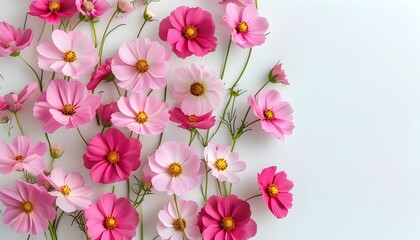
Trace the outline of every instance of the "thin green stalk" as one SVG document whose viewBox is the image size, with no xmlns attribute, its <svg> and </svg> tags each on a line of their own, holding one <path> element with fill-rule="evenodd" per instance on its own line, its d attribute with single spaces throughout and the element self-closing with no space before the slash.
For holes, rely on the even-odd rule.
<svg viewBox="0 0 420 240">
<path fill-rule="evenodd" d="M 80 136 L 86 145 L 88 145 L 88 143 L 84 137 L 83 136 L 78 126 L 77 129 L 77 130 Z"/>
<path fill-rule="evenodd" d="M 252 199 L 257 197 L 262 196 L 262 194 L 258 194 L 253 196 L 252 196 L 246 199 L 245 201 L 248 201 Z"/>
<path fill-rule="evenodd" d="M 13 112 L 14 115 L 20 131 L 22 136 L 23 135 L 24 135 L 23 129 L 20 123 L 18 116 L 16 112 Z"/>
<path fill-rule="evenodd" d="M 42 37 L 45 30 L 46 22 L 47 21 L 44 21 L 42 29 L 40 34 L 37 40 L 38 43 Z"/>
<path fill-rule="evenodd" d="M 115 191 L 115 185 L 112 186 L 112 191 L 110 192 L 114 193 Z"/>
<path fill-rule="evenodd" d="M 45 137 L 46 137 L 49 148 L 51 158 L 52 156 L 52 147 L 49 137 L 47 133 L 45 133 Z"/>
<path fill-rule="evenodd" d="M 176 194 L 172 195 L 174 196 L 174 200 L 175 204 L 178 217 L 178 221 L 180 225 L 184 240 L 185 240 L 189 239 L 187 238 L 184 230 L 185 227 L 181 217 L 178 205 L 177 200 Z"/>
<path fill-rule="evenodd" d="M 227 186 L 226 185 L 226 181 L 223 181 L 223 187 L 225 196 L 228 196 Z"/>
<path fill-rule="evenodd" d="M 97 35 L 95 25 L 91 20 L 89 20 L 90 26 L 91 26 L 94 38 L 94 45 L 96 49 L 98 44 L 97 38 Z"/>
<path fill-rule="evenodd" d="M 103 49 L 107 32 L 109 28 L 112 21 L 115 17 L 118 12 L 118 8 L 117 10 L 115 10 L 108 23 L 107 24 L 106 28 L 105 29 L 102 37 L 100 46 L 99 51 L 99 61 L 98 65 L 101 65 L 102 63 L 102 59 Z"/>
<path fill-rule="evenodd" d="M 107 127 L 103 126 L 101 132 L 102 135 L 103 133 L 106 128 Z"/>
<path fill-rule="evenodd" d="M 72 31 L 83 21 L 81 20 L 80 20 L 75 24 L 76 25 L 72 27 L 74 28 L 71 28 L 71 32 Z"/>
<path fill-rule="evenodd" d="M 220 182 L 217 178 L 216 180 L 218 187 L 220 195 L 220 196 L 224 196 L 223 195 L 221 187 Z"/>
<path fill-rule="evenodd" d="M 54 221 L 55 223 L 55 227 L 53 224 L 54 229 L 57 230 L 58 229 L 58 225 L 64 213 L 64 211 L 61 211 L 61 213 L 58 218 Z"/>
<path fill-rule="evenodd" d="M 31 236 L 30 233 L 27 238 L 27 240 L 29 240 Z"/>
<path fill-rule="evenodd" d="M 43 90 L 42 83 L 42 79 L 41 79 L 36 71 L 24 58 L 19 55 L 19 57 L 32 71 L 35 75 L 38 81 L 39 86 L 41 93 Z"/>
<path fill-rule="evenodd" d="M 207 164 L 205 164 L 206 171 L 205 180 L 205 185 L 204 200 L 204 205 L 207 201 L 208 185 L 208 175 L 209 173 Z"/>
<path fill-rule="evenodd" d="M 130 199 L 130 181 L 129 177 L 126 181 L 127 187 L 127 198 Z"/>
<path fill-rule="evenodd" d="M 141 32 L 148 21 L 144 20 L 144 21 L 140 28 L 138 32 L 137 37 L 138 39 L 140 36 Z"/>
<path fill-rule="evenodd" d="M 222 81 L 225 73 L 225 72 L 227 64 L 228 58 L 230 52 L 231 46 L 232 41 L 231 38 L 230 38 L 228 46 L 224 60 L 224 62 L 221 74 L 221 77 Z"/>
<path fill-rule="evenodd" d="M 30 12 L 27 12 L 24 20 L 23 30 L 27 29 L 26 28 L 27 21 L 29 13 Z M 30 238 L 30 235 L 29 236 Z"/>
<path fill-rule="evenodd" d="M 119 96 L 121 97 L 122 95 L 118 86 L 116 82 L 114 81 L 116 80 L 112 80 L 113 83 L 116 89 Z"/>
<path fill-rule="evenodd" d="M 52 224 L 51 223 L 50 221 L 49 224 L 48 229 L 51 236 L 51 239 L 54 240 L 58 240 L 57 235 L 56 237 L 56 232 Z"/>
<path fill-rule="evenodd" d="M 189 144 L 188 144 L 190 147 L 196 135 L 196 133 L 192 131 L 190 131 L 190 135 Z"/>
<path fill-rule="evenodd" d="M 163 103 L 164 102 L 166 102 L 167 96 L 167 84 L 164 89 Z M 157 148 L 161 145 L 163 138 L 163 132 L 162 132 L 159 137 L 158 145 Z"/>
<path fill-rule="evenodd" d="M 143 240 L 144 240 L 144 223 L 143 212 L 142 205 L 140 202 L 139 206 L 140 222 L 140 239 Z"/>
</svg>

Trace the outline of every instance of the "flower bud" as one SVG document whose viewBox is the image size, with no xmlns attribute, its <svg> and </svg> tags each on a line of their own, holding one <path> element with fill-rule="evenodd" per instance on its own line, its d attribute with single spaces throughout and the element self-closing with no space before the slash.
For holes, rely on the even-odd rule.
<svg viewBox="0 0 420 240">
<path fill-rule="evenodd" d="M 280 64 L 276 64 L 270 71 L 268 75 L 268 78 L 270 82 L 275 83 L 281 83 L 285 85 L 289 85 L 289 84 L 288 80 L 281 63 Z"/>
<path fill-rule="evenodd" d="M 51 146 L 51 157 L 55 159 L 56 159 L 60 158 L 63 154 L 64 153 L 64 149 L 60 148 L 62 147 L 57 146 L 53 146 L 52 148 Z"/>
<path fill-rule="evenodd" d="M 155 15 L 154 13 L 150 11 L 145 9 L 143 16 L 146 22 L 147 21 L 154 21 L 156 16 Z"/>
</svg>

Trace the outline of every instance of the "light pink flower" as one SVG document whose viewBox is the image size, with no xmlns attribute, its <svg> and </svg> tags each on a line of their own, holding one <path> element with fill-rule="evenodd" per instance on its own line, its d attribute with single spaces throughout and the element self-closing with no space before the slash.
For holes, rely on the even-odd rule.
<svg viewBox="0 0 420 240">
<path fill-rule="evenodd" d="M 111 70 L 111 64 L 112 58 L 107 58 L 109 59 L 106 59 L 104 64 L 100 66 L 92 73 L 91 78 L 89 82 L 86 86 L 88 90 L 94 90 L 98 85 L 101 81 L 111 81 L 115 78 Z"/>
<path fill-rule="evenodd" d="M 143 92 L 149 89 L 162 89 L 167 83 L 167 79 L 166 77 L 169 66 L 168 62 L 171 56 L 171 54 L 159 43 L 146 38 L 138 38 L 124 44 L 119 48 L 118 52 L 112 61 L 112 71 L 118 81 L 118 84 L 121 88 L 136 92 Z"/>
<path fill-rule="evenodd" d="M 142 145 L 141 142 L 133 138 L 127 138 L 119 129 L 110 128 L 103 134 L 98 134 L 90 140 L 83 157 L 85 167 L 90 169 L 90 176 L 94 181 L 104 183 L 106 184 L 118 182 L 128 179 L 133 171 L 137 170 L 140 165 L 140 157 Z"/>
<path fill-rule="evenodd" d="M 39 101 L 35 104 L 34 113 L 35 118 L 44 122 L 43 130 L 47 133 L 52 133 L 62 126 L 66 126 L 66 129 L 68 129 L 81 126 L 87 123 L 95 117 L 95 110 L 99 107 L 101 96 L 96 96 L 88 92 L 84 84 L 77 80 L 71 81 L 67 81 L 59 79 L 55 79 L 50 82 L 46 91 L 39 96 Z"/>
<path fill-rule="evenodd" d="M 0 57 L 5 57 L 11 55 L 15 56 L 19 55 L 19 52 L 30 45 L 33 38 L 33 34 L 31 29 L 24 30 L 24 32 L 21 28 L 16 29 L 11 25 L 5 22 L 0 22 Z"/>
<path fill-rule="evenodd" d="M 174 201 L 169 201 L 164 207 L 164 209 L 160 210 L 158 214 L 158 221 L 156 226 L 158 233 L 162 240 L 174 240 L 183 239 L 182 227 L 179 221 L 178 212 L 177 214 L 176 206 Z M 192 201 L 179 200 L 177 201 L 181 220 L 183 224 L 185 234 L 188 239 L 193 240 L 197 240 L 201 239 L 201 235 L 198 226 L 196 225 L 197 219 L 197 212 L 198 206 L 196 202 Z"/>
<path fill-rule="evenodd" d="M 108 127 L 112 126 L 111 117 L 112 114 L 119 111 L 118 110 L 117 103 L 115 102 L 111 102 L 113 103 L 102 105 L 100 105 L 96 112 L 98 116 L 101 120 L 102 124 L 104 127 Z"/>
<path fill-rule="evenodd" d="M 108 0 L 75 0 L 75 3 L 78 10 L 81 14 L 85 16 L 89 19 L 99 18 L 101 16 L 107 11 L 109 10 L 111 6 L 107 1 Z"/>
<path fill-rule="evenodd" d="M 173 142 L 169 141 L 162 144 L 153 155 L 148 157 L 150 168 L 154 175 L 151 180 L 154 188 L 159 191 L 167 192 L 168 196 L 174 194 L 179 195 L 193 189 L 199 185 L 199 180 L 201 173 L 201 163 L 197 155 L 193 153 L 192 149 L 184 143 Z"/>
<path fill-rule="evenodd" d="M 261 125 L 264 131 L 271 133 L 275 137 L 284 140 L 284 136 L 292 134 L 294 127 L 292 114 L 293 110 L 288 102 L 282 100 L 280 93 L 274 90 L 271 90 L 267 92 L 262 92 L 255 97 L 253 96 L 249 96 L 248 101 L 254 113 L 261 121 Z"/>
<path fill-rule="evenodd" d="M 36 144 L 31 146 L 29 138 L 25 136 L 19 136 L 14 139 L 13 144 L 8 144 L 5 142 L 0 142 L 0 173 L 9 173 L 16 170 L 20 171 L 25 170 L 31 173 L 35 176 L 42 172 L 45 168 L 45 161 L 44 156 L 48 149 L 47 145 L 45 143 L 39 142 Z"/>
<path fill-rule="evenodd" d="M 37 47 L 38 54 L 38 64 L 40 68 L 48 71 L 61 72 L 65 75 L 76 79 L 87 73 L 89 70 L 97 64 L 99 58 L 96 54 L 96 50 L 92 41 L 80 32 L 76 31 L 72 31 L 68 33 L 60 30 L 55 30 L 52 34 L 52 41 L 46 41 L 42 43 Z"/>
<path fill-rule="evenodd" d="M 88 234 L 92 240 L 126 240 L 133 239 L 136 234 L 136 229 L 139 222 L 139 216 L 127 198 L 118 198 L 113 194 L 110 193 L 101 195 L 96 203 L 94 203 L 87 209 L 84 212 Z"/>
<path fill-rule="evenodd" d="M 220 4 L 233 3 L 239 6 L 255 5 L 253 4 L 255 4 L 255 0 L 222 0 L 218 3 Z"/>
<path fill-rule="evenodd" d="M 215 50 L 217 45 L 217 40 L 215 36 L 215 25 L 212 19 L 212 14 L 198 7 L 192 8 L 184 6 L 181 6 L 172 11 L 170 15 L 161 21 L 159 28 L 159 36 L 161 40 L 166 41 L 171 46 L 174 53 L 181 58 L 185 58 L 194 54 L 201 57 Z"/>
<path fill-rule="evenodd" d="M 171 111 L 169 111 L 170 116 L 169 119 L 174 122 L 177 123 L 181 123 L 178 127 L 189 130 L 193 128 L 202 129 L 208 129 L 212 127 L 215 123 L 215 121 L 216 121 L 214 116 L 212 116 L 212 112 L 209 112 L 203 115 L 188 115 L 184 114 L 180 108 L 175 108 Z"/>
<path fill-rule="evenodd" d="M 77 11 L 76 5 L 74 0 L 34 0 L 30 6 L 29 14 L 33 16 L 37 16 L 51 24 L 59 24 L 62 17 L 63 18 L 71 18 Z"/>
<path fill-rule="evenodd" d="M 16 180 L 17 191 L 11 188 L 4 188 L 0 190 L 0 201 L 7 207 L 3 214 L 3 219 L 4 223 L 9 224 L 13 230 L 17 233 L 36 235 L 43 233 L 48 229 L 48 222 L 53 220 L 56 216 L 56 211 L 53 205 L 55 198 L 49 194 L 44 188 L 26 183 L 20 180 Z"/>
<path fill-rule="evenodd" d="M 232 42 L 243 48 L 248 48 L 260 45 L 265 42 L 265 34 L 267 30 L 269 25 L 267 19 L 258 15 L 258 12 L 254 5 L 248 5 L 245 7 L 240 7 L 233 3 L 228 3 L 226 7 L 226 15 L 223 16 L 222 23 L 228 27 L 232 29 L 231 38 Z"/>
<path fill-rule="evenodd" d="M 255 236 L 257 231 L 257 226 L 254 220 L 251 219 L 251 211 L 250 206 L 247 202 L 237 198 L 235 195 L 231 195 L 224 198 L 219 196 L 213 195 L 215 196 L 210 197 L 205 205 L 198 214 L 198 219 L 197 223 L 203 235 L 203 240 L 214 240 L 237 239 L 245 240 Z"/>
<path fill-rule="evenodd" d="M 117 4 L 117 8 L 119 12 L 120 13 L 116 16 L 121 18 L 127 16 L 129 14 L 134 11 L 134 6 L 130 1 L 126 0 L 118 0 Z"/>
<path fill-rule="evenodd" d="M 221 181 L 225 181 L 230 183 L 237 184 L 241 181 L 237 173 L 245 170 L 246 166 L 245 162 L 239 160 L 239 154 L 236 152 L 231 152 L 231 146 L 219 146 L 214 144 L 210 142 L 204 149 L 204 157 L 207 163 L 207 165 L 211 170 L 214 177 Z"/>
<path fill-rule="evenodd" d="M 262 196 L 265 203 L 276 218 L 283 218 L 287 216 L 288 210 L 292 207 L 293 195 L 289 192 L 294 186 L 293 182 L 287 179 L 287 174 L 283 171 L 276 173 L 277 166 L 272 166 L 262 170 L 262 172 L 258 174 L 258 181 L 259 187 L 262 192 Z"/>
<path fill-rule="evenodd" d="M 275 83 L 281 83 L 285 85 L 289 85 L 289 83 L 287 77 L 283 68 L 282 69 L 282 64 L 276 64 L 270 71 L 268 75 L 268 78 L 270 82 Z"/>
<path fill-rule="evenodd" d="M 57 197 L 56 200 L 56 205 L 65 212 L 69 213 L 78 210 L 83 210 L 87 209 L 92 202 L 90 199 L 90 195 L 92 194 L 92 189 L 89 187 L 84 185 L 84 181 L 82 177 L 79 173 L 73 172 L 66 174 L 61 167 L 57 167 L 51 172 L 50 176 L 46 177 L 49 182 L 54 189 L 49 193 L 53 196 Z"/>
<path fill-rule="evenodd" d="M 220 105 L 221 99 L 225 89 L 223 81 L 213 72 L 205 67 L 192 64 L 190 68 L 180 68 L 175 71 L 176 80 L 173 85 L 172 91 L 172 95 L 175 100 L 180 103 L 182 112 L 188 115 L 203 115 L 216 109 Z"/>
<path fill-rule="evenodd" d="M 15 112 L 19 111 L 22 107 L 22 104 L 33 94 L 37 87 L 37 83 L 33 82 L 24 87 L 21 92 L 17 95 L 13 93 L 7 94 L 3 96 L 0 96 L 0 111 L 7 110 L 12 111 L 10 112 Z"/>
<path fill-rule="evenodd" d="M 158 97 L 154 95 L 146 96 L 145 94 L 133 93 L 130 98 L 122 97 L 121 96 L 117 103 L 120 112 L 113 113 L 111 116 L 111 120 L 114 125 L 118 127 L 126 127 L 130 130 L 138 134 L 148 135 L 152 134 L 155 135 L 163 132 L 169 119 L 168 104 L 160 101 Z"/>
</svg>

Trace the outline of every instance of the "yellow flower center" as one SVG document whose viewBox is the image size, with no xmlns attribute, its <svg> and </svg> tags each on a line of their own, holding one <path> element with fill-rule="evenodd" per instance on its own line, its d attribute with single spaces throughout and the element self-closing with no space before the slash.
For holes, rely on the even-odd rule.
<svg viewBox="0 0 420 240">
<path fill-rule="evenodd" d="M 218 158 L 214 164 L 215 168 L 219 171 L 223 171 L 227 169 L 228 165 L 225 159 L 221 158 L 219 160 Z"/>
<path fill-rule="evenodd" d="M 116 228 L 117 226 L 117 222 L 115 218 L 111 216 L 109 217 L 107 217 L 104 222 L 105 229 L 106 227 L 108 230 L 112 230 Z"/>
<path fill-rule="evenodd" d="M 114 151 L 112 151 L 107 154 L 107 158 L 108 162 L 112 163 L 110 164 L 115 164 L 120 160 L 120 156 L 118 152 Z"/>
<path fill-rule="evenodd" d="M 191 39 L 195 38 L 197 35 L 197 29 L 193 26 L 189 26 L 184 28 L 183 33 L 186 38 Z"/>
<path fill-rule="evenodd" d="M 179 219 L 177 219 L 173 221 L 173 225 L 176 231 L 181 231 L 186 228 L 186 221 L 183 219 L 181 219 L 182 221 L 182 226 L 181 225 Z M 183 226 L 183 229 L 182 227 Z"/>
<path fill-rule="evenodd" d="M 235 221 L 230 217 L 224 217 L 221 222 L 220 224 L 222 228 L 226 231 L 230 231 L 234 229 L 235 227 Z"/>
<path fill-rule="evenodd" d="M 248 30 L 248 28 L 247 23 L 242 21 L 242 22 L 239 23 L 236 28 L 238 32 L 242 33 L 246 33 Z"/>
<path fill-rule="evenodd" d="M 279 193 L 279 190 L 277 186 L 278 185 L 272 184 L 268 186 L 267 189 L 268 194 L 272 197 L 276 197 Z"/>
<path fill-rule="evenodd" d="M 194 115 L 190 115 L 189 117 L 188 115 L 188 121 L 191 122 L 197 122 L 198 121 L 198 117 Z"/>
<path fill-rule="evenodd" d="M 29 201 L 25 201 L 22 206 L 22 210 L 26 213 L 31 213 L 33 210 L 33 204 Z"/>
<path fill-rule="evenodd" d="M 20 162 L 24 161 L 23 160 L 23 155 L 19 154 L 15 156 L 15 161 Z"/>
<path fill-rule="evenodd" d="M 205 89 L 204 88 L 203 84 L 202 84 L 198 82 L 194 82 L 190 87 L 190 93 L 195 96 L 199 96 L 203 94 Z"/>
<path fill-rule="evenodd" d="M 169 175 L 171 175 L 173 177 L 177 177 L 182 174 L 183 170 L 181 165 L 177 163 L 173 163 L 169 166 L 168 171 Z"/>
<path fill-rule="evenodd" d="M 75 112 L 74 106 L 71 104 L 68 104 L 64 105 L 64 107 L 62 111 L 63 114 L 68 116 L 72 116 Z"/>
<path fill-rule="evenodd" d="M 273 111 L 268 109 L 269 110 L 265 110 L 263 113 L 266 120 L 272 120 L 275 116 L 274 112 Z"/>
<path fill-rule="evenodd" d="M 76 61 L 77 57 L 76 58 L 76 53 L 74 51 L 70 50 L 64 53 L 64 57 L 63 58 L 65 62 L 69 62 L 71 63 L 75 61 Z"/>
<path fill-rule="evenodd" d="M 49 11 L 54 12 L 58 12 L 60 9 L 60 3 L 55 1 L 52 2 L 48 4 L 50 5 L 48 7 Z"/>
<path fill-rule="evenodd" d="M 65 185 L 60 188 L 60 192 L 65 196 L 66 196 L 66 197 L 70 195 L 71 191 L 71 190 L 68 185 Z"/>
<path fill-rule="evenodd" d="M 148 115 L 143 111 L 142 111 L 138 113 L 135 120 L 140 124 L 141 124 L 145 123 L 148 119 Z"/>
<path fill-rule="evenodd" d="M 139 60 L 136 64 L 136 67 L 139 72 L 142 73 L 147 72 L 149 68 L 148 62 L 147 61 L 142 59 L 143 60 Z"/>
<path fill-rule="evenodd" d="M 90 1 L 85 1 L 87 2 L 83 2 L 83 6 L 86 11 L 90 12 L 94 10 L 94 4 Z"/>
</svg>

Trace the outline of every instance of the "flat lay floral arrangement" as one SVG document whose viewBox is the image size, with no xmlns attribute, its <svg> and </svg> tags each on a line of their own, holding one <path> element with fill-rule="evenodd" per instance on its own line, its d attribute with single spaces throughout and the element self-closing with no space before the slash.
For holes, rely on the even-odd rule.
<svg viewBox="0 0 420 240">
<path fill-rule="evenodd" d="M 254 48 L 262 48 L 269 37 L 269 20 L 259 14 L 257 0 L 222 0 L 200 6 L 200 0 L 193 6 L 185 6 L 182 1 L 165 16 L 155 16 L 152 8 L 166 8 L 166 0 L 121 0 L 110 2 L 106 0 L 30 0 L 20 14 L 24 20 L 22 26 L 13 26 L 5 19 L 0 22 L 0 58 L 16 58 L 22 70 L 33 74 L 31 79 L 17 79 L 28 84 L 23 88 L 9 93 L 2 90 L 0 98 L 0 121 L 8 135 L 0 144 L 0 171 L 2 175 L 16 174 L 20 177 L 0 190 L 0 208 L 3 222 L 18 234 L 26 234 L 28 239 L 34 236 L 44 236 L 48 239 L 58 239 L 62 237 L 60 229 L 71 227 L 62 225 L 69 223 L 87 239 L 144 239 L 145 231 L 159 239 L 246 239 L 258 237 L 258 223 L 253 220 L 252 203 L 259 200 L 265 203 L 267 216 L 273 221 L 286 217 L 292 206 L 292 183 L 280 166 L 267 166 L 262 160 L 252 176 L 243 175 L 249 160 L 234 149 L 245 138 L 252 138 L 252 132 L 267 132 L 266 137 L 281 143 L 294 130 L 292 106 L 282 98 L 281 92 L 289 83 L 279 56 L 266 56 L 273 59 L 271 66 L 257 66 L 267 77 L 254 80 L 255 88 L 245 90 L 240 87 Z M 65 146 L 76 144 L 62 139 L 58 145 L 56 131 L 63 128 L 78 133 L 84 154 L 71 159 L 84 167 L 76 171 L 67 170 L 62 162 L 68 153 Z M 163 196 L 169 197 L 166 203 L 158 206 L 153 229 L 144 227 L 144 203 L 156 201 Z M 42 123 L 42 139 L 36 139 L 25 133 L 30 126 L 25 126 L 19 118 L 22 112 L 31 112 L 35 121 Z M 196 63 L 187 63 L 190 58 L 203 59 L 216 51 L 223 51 L 219 69 Z M 106 40 L 125 31 L 126 24 L 137 28 L 131 37 L 115 48 Z M 249 185 L 249 195 L 236 195 L 234 189 L 245 178 L 252 178 L 253 185 Z M 182 128 L 181 141 L 171 139 L 168 128 Z M 246 57 L 240 62 L 229 61 L 233 52 L 244 52 Z M 205 8 L 212 3 L 223 11 L 222 15 L 212 13 Z M 230 34 L 221 41 L 215 33 L 219 27 Z M 239 70 L 237 77 L 227 80 L 225 74 L 232 69 Z M 125 20 L 131 15 L 137 15 L 139 20 L 136 24 Z M 34 49 L 34 64 L 28 59 L 30 48 Z M 152 37 L 143 37 L 148 30 L 156 29 Z M 190 194 L 197 194 L 201 198 L 192 200 Z M 173 68 L 172 62 L 180 63 L 181 67 Z M 241 99 L 245 99 L 246 105 L 236 104 Z M 30 28 L 37 25 L 43 26 L 36 31 Z M 13 79 L 4 77 L 2 85 Z M 28 98 L 36 99 L 34 104 L 29 104 Z M 147 154 L 144 146 L 153 150 Z M 99 184 L 106 187 L 95 189 Z"/>
</svg>

